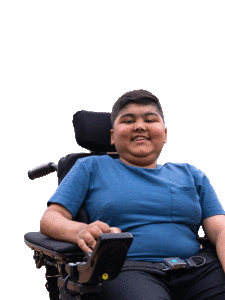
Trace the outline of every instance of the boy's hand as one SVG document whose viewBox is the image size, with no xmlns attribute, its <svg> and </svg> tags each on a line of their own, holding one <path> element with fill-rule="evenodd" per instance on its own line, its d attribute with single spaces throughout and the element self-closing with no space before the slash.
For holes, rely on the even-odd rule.
<svg viewBox="0 0 225 300">
<path fill-rule="evenodd" d="M 107 224 L 103 222 L 99 221 L 97 221 L 85 226 L 82 230 L 79 231 L 77 239 L 77 243 L 80 248 L 86 253 L 87 253 L 93 250 L 96 244 L 96 240 L 101 234 L 106 233 L 121 233 L 120 229 L 115 227 L 111 227 Z"/>
</svg>

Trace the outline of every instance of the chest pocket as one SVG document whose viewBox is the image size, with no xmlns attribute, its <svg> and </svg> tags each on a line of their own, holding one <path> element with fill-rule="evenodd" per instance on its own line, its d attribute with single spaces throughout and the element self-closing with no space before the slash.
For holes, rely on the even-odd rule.
<svg viewBox="0 0 225 300">
<path fill-rule="evenodd" d="M 178 222 L 195 225 L 199 225 L 201 222 L 202 216 L 202 212 L 201 207 L 199 201 L 199 197 L 198 195 L 195 187 L 171 187 L 172 203 L 172 219 L 174 222 Z"/>
</svg>

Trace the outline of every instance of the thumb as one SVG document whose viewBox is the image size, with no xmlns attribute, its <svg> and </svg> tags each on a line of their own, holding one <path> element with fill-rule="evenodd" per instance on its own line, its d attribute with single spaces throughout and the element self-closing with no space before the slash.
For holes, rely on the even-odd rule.
<svg viewBox="0 0 225 300">
<path fill-rule="evenodd" d="M 121 233 L 121 229 L 114 227 L 109 228 L 111 229 L 111 233 Z"/>
</svg>

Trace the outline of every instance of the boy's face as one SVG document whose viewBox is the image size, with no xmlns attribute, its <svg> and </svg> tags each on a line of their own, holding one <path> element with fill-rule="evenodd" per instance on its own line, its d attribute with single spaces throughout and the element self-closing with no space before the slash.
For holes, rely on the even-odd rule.
<svg viewBox="0 0 225 300">
<path fill-rule="evenodd" d="M 156 168 L 158 158 L 164 145 L 167 141 L 167 130 L 161 117 L 157 111 L 157 108 L 151 105 L 129 104 L 121 110 L 114 123 L 114 129 L 111 130 L 111 144 L 115 146 L 121 160 L 125 163 L 129 165 L 148 168 Z"/>
</svg>

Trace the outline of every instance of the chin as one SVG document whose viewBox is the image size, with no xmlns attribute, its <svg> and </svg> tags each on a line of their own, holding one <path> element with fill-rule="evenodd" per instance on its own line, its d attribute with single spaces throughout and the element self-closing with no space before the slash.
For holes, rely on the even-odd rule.
<svg viewBox="0 0 225 300">
<path fill-rule="evenodd" d="M 151 153 L 144 151 L 139 151 L 136 153 L 131 154 L 135 157 L 140 158 L 146 158 L 150 156 L 151 154 Z"/>
</svg>

